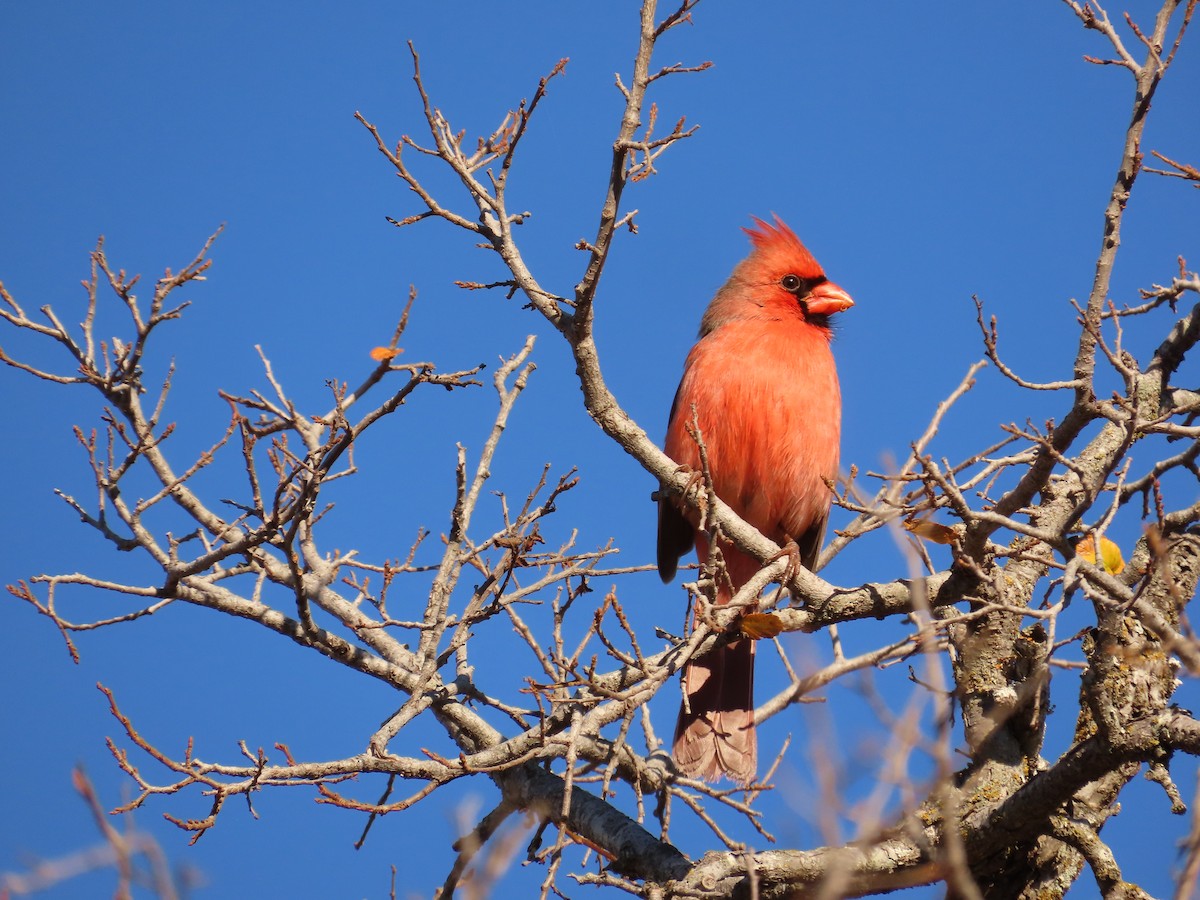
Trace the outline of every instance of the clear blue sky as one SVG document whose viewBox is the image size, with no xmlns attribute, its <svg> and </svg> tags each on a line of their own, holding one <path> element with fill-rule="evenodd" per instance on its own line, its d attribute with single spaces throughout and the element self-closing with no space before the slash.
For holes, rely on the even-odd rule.
<svg viewBox="0 0 1200 900">
<path fill-rule="evenodd" d="M 564 56 L 571 61 L 540 110 L 512 183 L 513 204 L 535 214 L 519 235 L 541 283 L 568 295 L 585 260 L 572 244 L 594 234 L 621 105 L 612 74 L 629 72 L 638 22 L 633 3 L 216 3 L 7 4 L 0 8 L 0 276 L 28 310 L 51 303 L 65 321 L 78 321 L 88 252 L 102 233 L 113 264 L 152 278 L 187 261 L 222 222 L 208 283 L 186 291 L 194 304 L 151 365 L 173 354 L 180 369 L 168 418 L 179 418 L 178 449 L 199 451 L 224 427 L 228 409 L 215 392 L 265 387 L 253 345 L 262 345 L 282 382 L 314 412 L 327 408 L 326 380 L 362 378 L 371 346 L 386 343 L 411 283 L 420 291 L 404 355 L 457 369 L 513 353 L 534 332 L 538 370 L 505 438 L 491 487 L 522 495 L 546 461 L 584 477 L 554 527 L 580 527 L 583 547 L 614 538 L 627 565 L 652 559 L 652 481 L 586 419 L 562 341 L 516 300 L 456 290 L 452 281 L 499 278 L 496 260 L 438 221 L 399 231 L 384 220 L 420 211 L 352 116 L 359 109 L 391 140 L 422 128 L 405 41 L 415 41 L 433 99 L 457 127 L 484 134 Z M 638 423 L 659 434 L 702 308 L 747 247 L 740 226 L 774 211 L 791 224 L 858 305 L 843 317 L 837 343 L 845 406 L 843 461 L 876 470 L 903 453 L 971 362 L 981 356 L 971 295 L 1000 317 L 1003 347 L 1028 378 L 1067 377 L 1075 339 L 1069 298 L 1086 296 L 1131 95 L 1127 73 L 1080 61 L 1108 48 L 1059 2 L 824 4 L 707 2 L 661 46 L 658 63 L 713 61 L 710 72 L 660 81 L 654 92 L 663 128 L 683 114 L 701 130 L 659 160 L 659 175 L 627 191 L 641 234 L 619 238 L 597 304 L 599 341 L 610 385 Z M 195 734 L 199 757 L 236 762 L 238 739 L 254 747 L 283 742 L 305 760 L 350 755 L 398 704 L 394 694 L 243 624 L 179 606 L 148 621 L 81 636 L 82 665 L 72 665 L 52 624 L 17 602 L 0 603 L 2 701 L 0 871 L 95 843 L 95 829 L 70 787 L 70 766 L 83 761 L 110 807 L 130 788 L 103 745 L 118 730 L 94 684 L 103 680 L 146 734 L 176 753 Z M 208 805 L 197 793 L 155 800 L 137 814 L 177 862 L 204 870 L 208 896 L 385 897 L 391 863 L 416 895 L 426 896 L 445 878 L 460 805 L 493 801 L 490 785 L 475 782 L 440 793 L 412 813 L 378 822 L 363 852 L 353 851 L 361 817 L 314 804 L 311 790 L 274 791 L 256 796 L 257 822 L 236 802 L 194 849 L 160 814 L 201 818 Z M 9 420 L 0 579 L 7 583 L 47 570 L 152 579 L 137 559 L 117 558 L 52 495 L 54 487 L 90 500 L 89 475 L 69 427 L 98 424 L 97 400 L 84 389 L 47 386 L 4 368 L 0 380 Z M 454 441 L 478 451 L 491 394 L 446 398 L 429 392 L 359 449 L 364 476 L 338 493 L 337 541 L 375 559 L 402 554 L 419 525 L 442 530 L 452 498 Z M 1113 299 L 1133 302 L 1137 287 L 1170 278 L 1178 254 L 1199 258 L 1196 195 L 1177 181 L 1145 177 L 1130 208 Z M 1165 797 L 1136 783 L 1109 829 L 1127 878 L 1164 893 L 1186 820 L 1168 820 Z M 953 457 L 991 442 L 998 422 L 1062 415 L 1061 398 L 1017 396 L 989 369 L 935 450 Z M 1146 147 L 1197 163 L 1198 46 L 1192 41 L 1157 96 Z M 782 846 L 815 846 L 811 790 L 791 774 L 766 814 Z M 824 573 L 842 585 L 900 577 L 905 563 L 888 537 L 880 536 Z M 851 770 L 868 771 L 882 731 L 858 731 L 859 702 L 850 695 L 826 710 Z M 677 630 L 683 594 L 649 576 L 619 588 L 643 620 Z M 66 367 L 61 355 L 5 330 L 0 341 L 13 356 Z M 853 649 L 902 633 L 899 622 L 842 629 Z M 774 747 L 789 730 L 805 754 L 812 715 L 800 712 L 769 730 Z M 112 614 L 109 598 L 80 593 L 69 612 L 76 620 Z M 93 896 L 108 891 L 109 875 L 69 883 L 48 896 Z M 880 676 L 880 688 L 899 711 L 908 688 L 900 668 Z M 658 731 L 669 732 L 678 695 L 668 689 L 655 702 Z M 1065 676 L 1054 683 L 1059 704 L 1074 708 L 1076 686 Z M 676 837 L 689 854 L 709 846 L 684 825 Z M 1131 544 L 1140 525 L 1128 515 L 1111 532 Z M 814 658 L 829 656 L 821 636 L 797 638 Z M 1135 355 L 1162 338 L 1152 330 L 1130 337 Z M 1195 762 L 1181 759 L 1177 773 L 1189 798 Z M 515 893 L 542 877 L 535 868 L 512 875 Z M 430 184 L 460 207 L 453 183 L 437 176 Z M 1130 11 L 1148 21 L 1155 5 L 1137 1 Z M 219 467 L 205 487 L 224 497 Z M 1141 812 L 1153 812 L 1154 833 L 1137 826 Z"/>
</svg>

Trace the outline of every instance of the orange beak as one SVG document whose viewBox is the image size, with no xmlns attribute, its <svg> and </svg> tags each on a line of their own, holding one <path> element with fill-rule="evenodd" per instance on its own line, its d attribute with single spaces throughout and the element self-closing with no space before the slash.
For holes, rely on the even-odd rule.
<svg viewBox="0 0 1200 900">
<path fill-rule="evenodd" d="M 841 312 L 853 306 L 854 302 L 845 291 L 833 282 L 826 281 L 813 289 L 805 301 L 808 311 L 813 314 L 820 315 L 828 315 Z"/>
</svg>

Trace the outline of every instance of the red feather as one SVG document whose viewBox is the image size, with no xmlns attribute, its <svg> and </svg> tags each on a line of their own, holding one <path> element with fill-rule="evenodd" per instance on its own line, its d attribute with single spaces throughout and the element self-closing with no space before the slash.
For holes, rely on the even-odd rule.
<svg viewBox="0 0 1200 900">
<path fill-rule="evenodd" d="M 854 305 L 847 293 L 827 279 L 819 263 L 778 216 L 773 225 L 755 218 L 755 229 L 745 229 L 754 247 L 713 299 L 702 317 L 699 340 L 688 355 L 668 426 L 665 451 L 679 463 L 701 472 L 699 448 L 687 429 L 695 423 L 703 439 L 715 493 L 739 515 L 776 543 L 797 542 L 803 563 L 811 568 L 816 561 L 832 496 L 825 482 L 837 476 L 840 433 L 840 393 L 831 347 L 830 315 Z M 741 784 L 752 781 L 756 771 L 756 741 L 753 714 L 753 640 L 736 640 L 688 663 L 683 676 L 685 700 L 677 726 L 673 753 L 682 772 L 713 781 L 723 773 Z M 670 501 L 660 501 L 658 566 L 665 581 L 673 576 L 678 558 L 694 545 L 702 564 L 709 555 L 707 535 L 694 528 L 695 516 Z M 720 547 L 734 593 L 759 569 L 758 561 L 725 544 Z M 733 593 L 721 578 L 716 602 L 728 603 Z"/>
</svg>

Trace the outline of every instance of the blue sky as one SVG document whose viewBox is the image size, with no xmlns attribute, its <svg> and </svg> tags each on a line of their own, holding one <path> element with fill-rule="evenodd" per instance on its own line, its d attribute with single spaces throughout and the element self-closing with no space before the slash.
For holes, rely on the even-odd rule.
<svg viewBox="0 0 1200 900">
<path fill-rule="evenodd" d="M 255 344 L 270 357 L 277 377 L 314 413 L 328 406 L 327 379 L 358 380 L 372 367 L 367 350 L 387 341 L 411 283 L 419 291 L 404 356 L 454 370 L 513 353 L 535 333 L 537 372 L 510 425 L 489 486 L 522 497 L 545 463 L 583 475 L 554 525 L 592 547 L 614 538 L 627 565 L 652 560 L 654 483 L 584 415 L 568 354 L 558 337 L 515 299 L 453 288 L 453 281 L 500 278 L 497 260 L 440 221 L 398 231 L 384 220 L 419 211 L 352 115 L 358 109 L 391 140 L 423 128 L 405 41 L 414 40 L 433 101 L 468 134 L 485 133 L 564 56 L 571 61 L 539 111 L 512 180 L 512 203 L 535 214 L 519 233 L 527 260 L 545 286 L 568 295 L 585 262 L 573 243 L 594 234 L 621 106 L 612 73 L 629 71 L 636 38 L 636 4 L 622 3 L 259 3 L 8 4 L 1 8 L 0 277 L 28 310 L 50 303 L 67 322 L 78 320 L 88 252 L 102 233 L 112 263 L 150 279 L 187 261 L 223 222 L 207 284 L 186 291 L 195 303 L 148 364 L 179 367 L 170 410 L 181 456 L 208 446 L 226 423 L 227 408 L 216 391 L 265 388 Z M 1002 349 L 1028 379 L 1067 377 L 1075 340 L 1069 298 L 1086 296 L 1131 97 L 1127 73 L 1081 61 L 1108 48 L 1060 3 L 855 5 L 779 2 L 704 4 L 660 46 L 658 63 L 713 61 L 708 73 L 661 80 L 653 90 L 663 127 L 684 115 L 701 130 L 660 159 L 658 175 L 626 191 L 641 233 L 619 237 L 597 300 L 598 338 L 608 383 L 636 421 L 658 435 L 704 304 L 748 248 L 741 227 L 774 211 L 791 225 L 858 305 L 842 318 L 836 346 L 845 404 L 843 463 L 876 470 L 902 454 L 981 350 L 971 295 L 1000 317 Z M 150 620 L 81 636 L 82 664 L 72 665 L 53 626 L 16 602 L 0 603 L 4 724 L 0 769 L 11 776 L 0 824 L 0 870 L 94 843 L 94 827 L 70 788 L 70 766 L 83 761 L 110 807 L 130 788 L 102 742 L 118 732 L 94 683 L 103 681 L 146 732 L 170 749 L 197 735 L 202 758 L 236 760 L 236 741 L 269 748 L 279 740 L 308 760 L 353 754 L 398 701 L 385 690 L 243 625 L 180 606 Z M 422 897 L 444 879 L 461 804 L 493 799 L 483 783 L 448 789 L 412 813 L 378 822 L 364 851 L 354 852 L 360 817 L 317 805 L 304 789 L 257 796 L 258 820 L 232 807 L 194 849 L 160 814 L 199 818 L 208 806 L 198 795 L 159 799 L 137 814 L 177 861 L 204 870 L 209 895 L 385 896 L 392 863 Z M 69 428 L 98 424 L 97 400 L 83 389 L 40 384 L 5 367 L 0 378 L 11 425 L 2 451 L 9 481 L 0 571 L 4 583 L 48 570 L 152 579 L 139 559 L 113 556 L 51 492 L 90 497 L 88 472 Z M 463 396 L 421 395 L 359 448 L 362 476 L 338 490 L 337 541 L 375 559 L 402 554 L 420 525 L 441 531 L 453 498 L 454 442 L 478 451 L 494 397 L 485 391 Z M 1135 301 L 1137 287 L 1170 279 L 1178 254 L 1199 258 L 1195 194 L 1173 179 L 1142 178 L 1132 202 L 1112 291 L 1116 302 Z M 1188 822 L 1167 817 L 1165 798 L 1137 782 L 1108 830 L 1128 878 L 1162 894 Z M 1019 395 L 991 369 L 947 422 L 937 452 L 954 458 L 992 442 L 999 422 L 1062 416 L 1061 398 Z M 1194 98 L 1200 94 L 1196 46 L 1186 46 L 1156 99 L 1145 146 L 1194 164 L 1200 157 Z M 801 747 L 814 721 L 844 739 L 849 794 L 861 794 L 883 731 L 858 728 L 862 700 L 848 691 L 819 716 L 801 710 L 767 739 L 792 731 Z M 816 846 L 811 795 L 800 761 L 767 814 L 783 846 Z M 826 570 L 836 584 L 892 579 L 905 573 L 904 558 L 882 534 Z M 650 576 L 619 586 L 643 623 L 677 629 L 684 595 Z M 3 331 L 0 345 L 33 363 L 66 365 L 53 349 Z M 896 622 L 843 629 L 852 649 L 902 634 Z M 81 593 L 71 611 L 77 619 L 112 614 L 109 599 Z M 908 695 L 904 673 L 893 669 L 878 685 L 898 711 Z M 80 896 L 106 890 L 107 876 L 65 885 L 48 896 Z M 655 700 L 658 731 L 668 732 L 678 696 L 667 690 Z M 1130 545 L 1140 529 L 1136 516 L 1119 517 L 1111 534 Z M 1136 356 L 1162 339 L 1151 326 L 1127 337 Z M 430 169 L 430 186 L 462 208 L 454 183 Z M 817 660 L 829 657 L 827 640 L 806 636 L 797 646 Z M 683 826 L 678 841 L 691 854 L 707 849 L 702 835 Z M 218 497 L 233 464 L 202 483 Z M 1075 686 L 1062 677 L 1058 702 L 1073 709 Z M 515 887 L 541 879 L 534 867 L 512 874 Z M 1177 766 L 1189 797 L 1193 761 Z M 1130 12 L 1149 21 L 1155 6 L 1137 2 Z"/>
</svg>

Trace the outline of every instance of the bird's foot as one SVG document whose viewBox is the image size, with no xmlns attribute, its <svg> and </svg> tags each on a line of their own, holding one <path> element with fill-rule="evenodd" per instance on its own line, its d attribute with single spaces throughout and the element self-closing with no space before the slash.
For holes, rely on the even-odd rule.
<svg viewBox="0 0 1200 900">
<path fill-rule="evenodd" d="M 768 559 L 768 564 L 783 558 L 787 559 L 788 563 L 779 580 L 777 589 L 771 601 L 771 606 L 776 606 L 780 601 L 788 583 L 792 580 L 803 566 L 799 546 L 795 541 L 789 539 L 778 552 Z"/>
<path fill-rule="evenodd" d="M 707 520 L 708 504 L 708 492 L 705 485 L 704 473 L 682 464 L 676 468 L 676 474 L 687 474 L 687 481 L 680 496 L 686 498 L 694 492 L 694 503 L 700 517 L 701 528 Z"/>
</svg>

